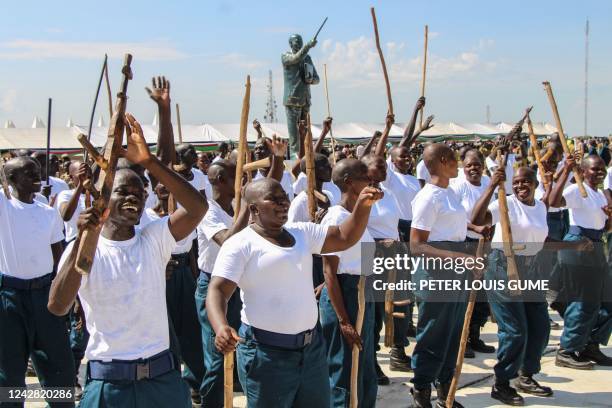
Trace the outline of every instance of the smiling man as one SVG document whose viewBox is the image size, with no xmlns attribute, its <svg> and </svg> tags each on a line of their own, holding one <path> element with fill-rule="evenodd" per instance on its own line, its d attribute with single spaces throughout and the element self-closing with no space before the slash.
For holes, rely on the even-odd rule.
<svg viewBox="0 0 612 408">
<path fill-rule="evenodd" d="M 102 228 L 91 272 L 86 276 L 81 275 L 74 269 L 81 235 L 67 247 L 60 263 L 60 271 L 52 286 L 48 308 L 55 315 L 65 314 L 78 294 L 83 306 L 90 338 L 86 352 L 88 363 L 88 377 L 81 403 L 83 407 L 111 406 L 116 407 L 161 406 L 192 407 L 187 384 L 181 378 L 177 359 L 169 350 L 169 330 L 165 291 L 166 287 L 165 268 L 178 241 L 187 237 L 195 228 L 208 209 L 207 202 L 185 179 L 165 166 L 149 152 L 140 125 L 128 114 L 128 148 L 122 155 L 133 163 L 141 165 L 172 193 L 181 206 L 171 215 L 152 222 L 140 230 L 135 230 L 145 206 L 145 190 L 141 179 L 133 170 L 121 169 L 116 173 L 107 217 L 103 218 L 95 209 L 90 208 L 81 213 L 78 224 L 79 230 Z"/>
<path fill-rule="evenodd" d="M 63 223 L 58 211 L 33 199 L 41 188 L 40 167 L 34 159 L 23 156 L 11 160 L 3 167 L 8 181 L 14 189 L 10 200 L 0 193 L 0 301 L 0 387 L 25 387 L 25 373 L 30 355 L 43 387 L 73 387 L 75 375 L 74 365 L 64 318 L 52 315 L 46 308 L 53 273 L 61 255 L 63 235 Z"/>
</svg>

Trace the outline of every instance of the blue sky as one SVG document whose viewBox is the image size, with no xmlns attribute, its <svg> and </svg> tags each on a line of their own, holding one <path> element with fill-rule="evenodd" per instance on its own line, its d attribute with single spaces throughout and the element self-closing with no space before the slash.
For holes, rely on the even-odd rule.
<svg viewBox="0 0 612 408">
<path fill-rule="evenodd" d="M 0 120 L 12 119 L 19 128 L 29 126 L 35 114 L 46 119 L 46 98 L 54 98 L 54 125 L 64 124 L 70 116 L 77 123 L 86 125 L 104 52 L 109 52 L 113 94 L 119 84 L 121 55 L 128 50 L 134 54 L 134 80 L 130 83 L 128 107 L 143 123 L 151 123 L 156 108 L 143 90 L 153 75 L 164 74 L 171 80 L 173 101 L 181 104 L 182 123 L 238 122 L 246 74 L 252 76 L 251 118 L 262 118 L 265 110 L 265 90 L 268 69 L 273 69 L 275 94 L 280 106 L 282 94 L 280 54 L 286 50 L 288 35 L 295 31 L 310 39 L 325 16 L 330 17 L 311 55 L 322 77 L 324 62 L 328 65 L 332 114 L 338 122 L 358 121 L 383 122 L 386 109 L 384 83 L 374 44 L 369 6 L 376 6 L 380 33 L 389 70 L 397 121 L 406 121 L 419 94 L 424 24 L 430 28 L 427 113 L 435 113 L 438 121 L 484 122 L 486 105 L 490 105 L 492 121 L 517 121 L 526 105 L 534 105 L 533 120 L 553 121 L 541 81 L 552 82 L 566 132 L 574 135 L 583 133 L 584 26 L 587 16 L 591 23 L 589 133 L 601 136 L 611 133 L 609 98 L 612 94 L 610 39 L 612 35 L 612 1 L 380 1 L 317 1 L 300 2 L 264 1 L 137 1 L 125 2 L 109 0 L 96 4 L 80 1 L 11 2 L 3 4 L 3 23 L 0 30 Z M 313 87 L 313 121 L 319 122 L 326 112 L 323 85 Z M 102 114 L 108 123 L 106 96 L 103 92 L 96 117 Z M 284 111 L 281 105 L 278 114 L 284 119 Z"/>
</svg>

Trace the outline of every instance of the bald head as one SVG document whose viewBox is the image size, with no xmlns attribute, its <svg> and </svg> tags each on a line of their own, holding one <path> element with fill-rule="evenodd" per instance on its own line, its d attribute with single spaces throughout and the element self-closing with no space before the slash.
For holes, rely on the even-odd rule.
<svg viewBox="0 0 612 408">
<path fill-rule="evenodd" d="M 334 183 L 342 192 L 346 192 L 347 188 L 346 181 L 355 178 L 367 178 L 367 166 L 360 160 L 352 158 L 346 158 L 336 164 L 332 172 L 332 179 Z"/>
<path fill-rule="evenodd" d="M 455 159 L 453 151 L 450 147 L 443 143 L 434 143 L 425 147 L 423 154 L 423 160 L 428 170 L 432 174 L 437 174 L 439 168 L 443 161 L 451 160 Z"/>
<path fill-rule="evenodd" d="M 114 180 L 113 188 L 117 187 L 121 185 L 131 185 L 133 184 L 139 186 L 144 190 L 144 185 L 142 180 L 140 176 L 134 171 L 128 168 L 117 169 Z"/>
<path fill-rule="evenodd" d="M 244 196 L 247 204 L 254 204 L 257 200 L 262 198 L 268 194 L 282 188 L 281 184 L 277 181 L 271 178 L 266 177 L 252 182 L 248 184 L 245 189 Z"/>
<path fill-rule="evenodd" d="M 225 176 L 230 175 L 234 175 L 236 171 L 236 164 L 228 160 L 222 159 L 215 162 L 211 164 L 208 169 L 208 176 L 211 183 L 218 178 L 219 175 Z"/>
<path fill-rule="evenodd" d="M 75 176 L 82 162 L 77 160 L 78 161 L 74 161 L 70 162 L 70 164 L 68 170 L 70 176 L 73 177 Z"/>
<path fill-rule="evenodd" d="M 605 168 L 605 164 L 603 160 L 599 155 L 595 154 L 592 154 L 587 156 L 582 160 L 581 167 L 582 169 L 586 169 L 594 165 L 603 165 Z"/>
<path fill-rule="evenodd" d="M 513 178 L 520 177 L 524 177 L 528 178 L 536 183 L 537 183 L 537 175 L 535 171 L 531 168 L 529 167 L 519 167 L 516 171 L 513 176 Z"/>
<path fill-rule="evenodd" d="M 19 156 L 9 160 L 4 166 L 4 170 L 6 177 L 10 179 L 14 176 L 16 172 L 20 171 L 27 166 L 33 166 L 40 167 L 37 161 L 27 156 Z"/>
</svg>

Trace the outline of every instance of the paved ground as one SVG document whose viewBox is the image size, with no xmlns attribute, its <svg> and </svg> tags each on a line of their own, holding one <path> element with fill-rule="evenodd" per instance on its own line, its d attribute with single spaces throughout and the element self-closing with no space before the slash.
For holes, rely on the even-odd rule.
<svg viewBox="0 0 612 408">
<path fill-rule="evenodd" d="M 598 368 L 592 371 L 580 371 L 556 367 L 554 363 L 554 356 L 559 342 L 560 330 L 552 331 L 546 355 L 542 358 L 542 373 L 536 377 L 541 383 L 553 388 L 555 395 L 550 398 L 541 398 L 524 395 L 527 407 L 612 407 L 612 368 Z M 495 355 L 477 354 L 476 359 L 465 359 L 457 398 L 464 406 L 472 408 L 497 407 L 507 407 L 489 397 L 493 379 L 492 368 L 495 363 Z M 388 370 L 388 349 L 383 348 L 378 357 L 382 367 L 391 380 L 391 385 L 379 388 L 376 406 L 393 408 L 408 407 L 412 401 L 409 393 L 411 373 L 396 373 Z M 489 344 L 496 346 L 497 340 L 496 334 L 497 326 L 488 322 L 483 331 L 482 339 Z M 246 398 L 240 394 L 235 394 L 235 407 L 246 407 Z M 44 407 L 45 403 L 28 403 L 27 407 Z M 612 345 L 601 349 L 608 355 L 612 355 Z M 35 378 L 29 377 L 28 383 L 36 382 Z M 409 349 L 411 353 L 415 339 L 411 339 L 412 344 Z"/>
</svg>

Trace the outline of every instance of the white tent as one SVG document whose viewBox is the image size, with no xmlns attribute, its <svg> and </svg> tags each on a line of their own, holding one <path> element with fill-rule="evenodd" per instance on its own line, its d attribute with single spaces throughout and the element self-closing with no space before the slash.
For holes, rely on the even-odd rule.
<svg viewBox="0 0 612 408">
<path fill-rule="evenodd" d="M 4 126 L 5 129 L 11 128 L 15 128 L 15 125 L 12 120 L 6 120 Z"/>
<path fill-rule="evenodd" d="M 45 128 L 46 126 L 44 122 L 37 116 L 35 116 L 32 123 L 31 128 Z"/>
</svg>

